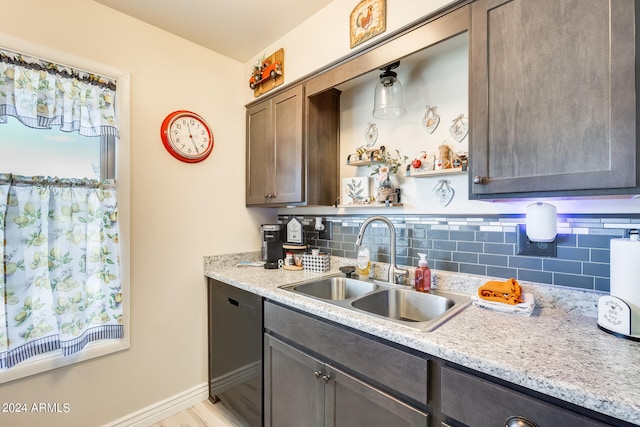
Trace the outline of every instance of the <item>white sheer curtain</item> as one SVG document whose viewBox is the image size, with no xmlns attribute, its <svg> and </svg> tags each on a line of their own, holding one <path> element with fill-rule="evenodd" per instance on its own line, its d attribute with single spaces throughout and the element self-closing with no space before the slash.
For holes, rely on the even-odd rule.
<svg viewBox="0 0 640 427">
<path fill-rule="evenodd" d="M 99 136 L 104 135 L 117 136 L 117 129 L 115 109 L 115 82 L 111 79 L 10 51 L 0 49 L 0 123 L 7 123 L 7 116 L 12 116 L 31 128 L 47 129 L 58 125 L 62 131 L 77 131 L 84 136 Z"/>
<path fill-rule="evenodd" d="M 0 277 L 0 296 L 4 297 L 4 305 L 0 305 L 0 369 L 7 369 L 36 355 L 61 349 L 64 355 L 73 355 L 92 341 L 104 339 L 118 339 L 124 336 L 119 250 L 117 192 L 114 180 L 66 179 L 16 176 L 5 170 L 0 176 L 0 259 L 2 266 Z M 0 134 L 9 114 L 28 127 L 46 129 L 56 125 L 65 131 L 76 131 L 85 136 L 117 136 L 115 104 L 115 82 L 103 77 L 0 49 Z"/>
</svg>

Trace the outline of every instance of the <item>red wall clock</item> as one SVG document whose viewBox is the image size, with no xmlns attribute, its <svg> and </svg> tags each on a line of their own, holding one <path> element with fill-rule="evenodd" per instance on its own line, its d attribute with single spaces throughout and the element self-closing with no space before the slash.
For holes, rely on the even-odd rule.
<svg viewBox="0 0 640 427">
<path fill-rule="evenodd" d="M 214 138 L 210 127 L 202 117 L 195 113 L 184 110 L 179 110 L 169 114 L 163 121 L 160 129 L 162 142 L 169 153 L 178 160 L 189 163 L 194 163 L 202 161 L 210 155 L 213 149 L 214 143 Z"/>
</svg>

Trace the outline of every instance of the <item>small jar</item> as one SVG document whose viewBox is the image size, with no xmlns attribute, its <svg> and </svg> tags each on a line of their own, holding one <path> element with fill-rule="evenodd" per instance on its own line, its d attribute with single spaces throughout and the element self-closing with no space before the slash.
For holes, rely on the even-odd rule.
<svg viewBox="0 0 640 427">
<path fill-rule="evenodd" d="M 295 263 L 292 252 L 286 252 L 285 261 L 285 265 L 287 266 L 291 266 L 295 265 Z"/>
</svg>

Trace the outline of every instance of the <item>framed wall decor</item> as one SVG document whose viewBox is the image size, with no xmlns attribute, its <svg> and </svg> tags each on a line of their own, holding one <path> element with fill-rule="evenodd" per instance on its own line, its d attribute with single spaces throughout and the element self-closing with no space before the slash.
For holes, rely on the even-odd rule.
<svg viewBox="0 0 640 427">
<path fill-rule="evenodd" d="M 284 83 L 284 49 L 281 48 L 269 56 L 261 58 L 254 66 L 249 81 L 249 87 L 254 93 L 254 97 L 257 97 Z"/>
<path fill-rule="evenodd" d="M 353 48 L 379 34 L 383 33 L 386 29 L 386 0 L 361 0 L 353 10 L 350 15 L 350 47 Z"/>
<path fill-rule="evenodd" d="M 342 204 L 347 205 L 355 205 L 368 203 L 370 198 L 370 177 L 350 177 L 342 179 L 342 192 L 341 196 Z"/>
</svg>

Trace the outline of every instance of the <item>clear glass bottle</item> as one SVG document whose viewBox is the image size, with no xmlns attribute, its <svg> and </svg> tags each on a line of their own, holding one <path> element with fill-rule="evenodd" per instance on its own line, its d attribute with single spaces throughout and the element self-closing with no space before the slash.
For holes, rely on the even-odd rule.
<svg viewBox="0 0 640 427">
<path fill-rule="evenodd" d="M 431 272 L 428 266 L 428 262 L 426 258 L 426 254 L 419 253 L 420 259 L 418 264 L 418 268 L 416 268 L 415 272 L 414 287 L 416 291 L 425 292 L 429 292 L 431 287 Z"/>
</svg>

